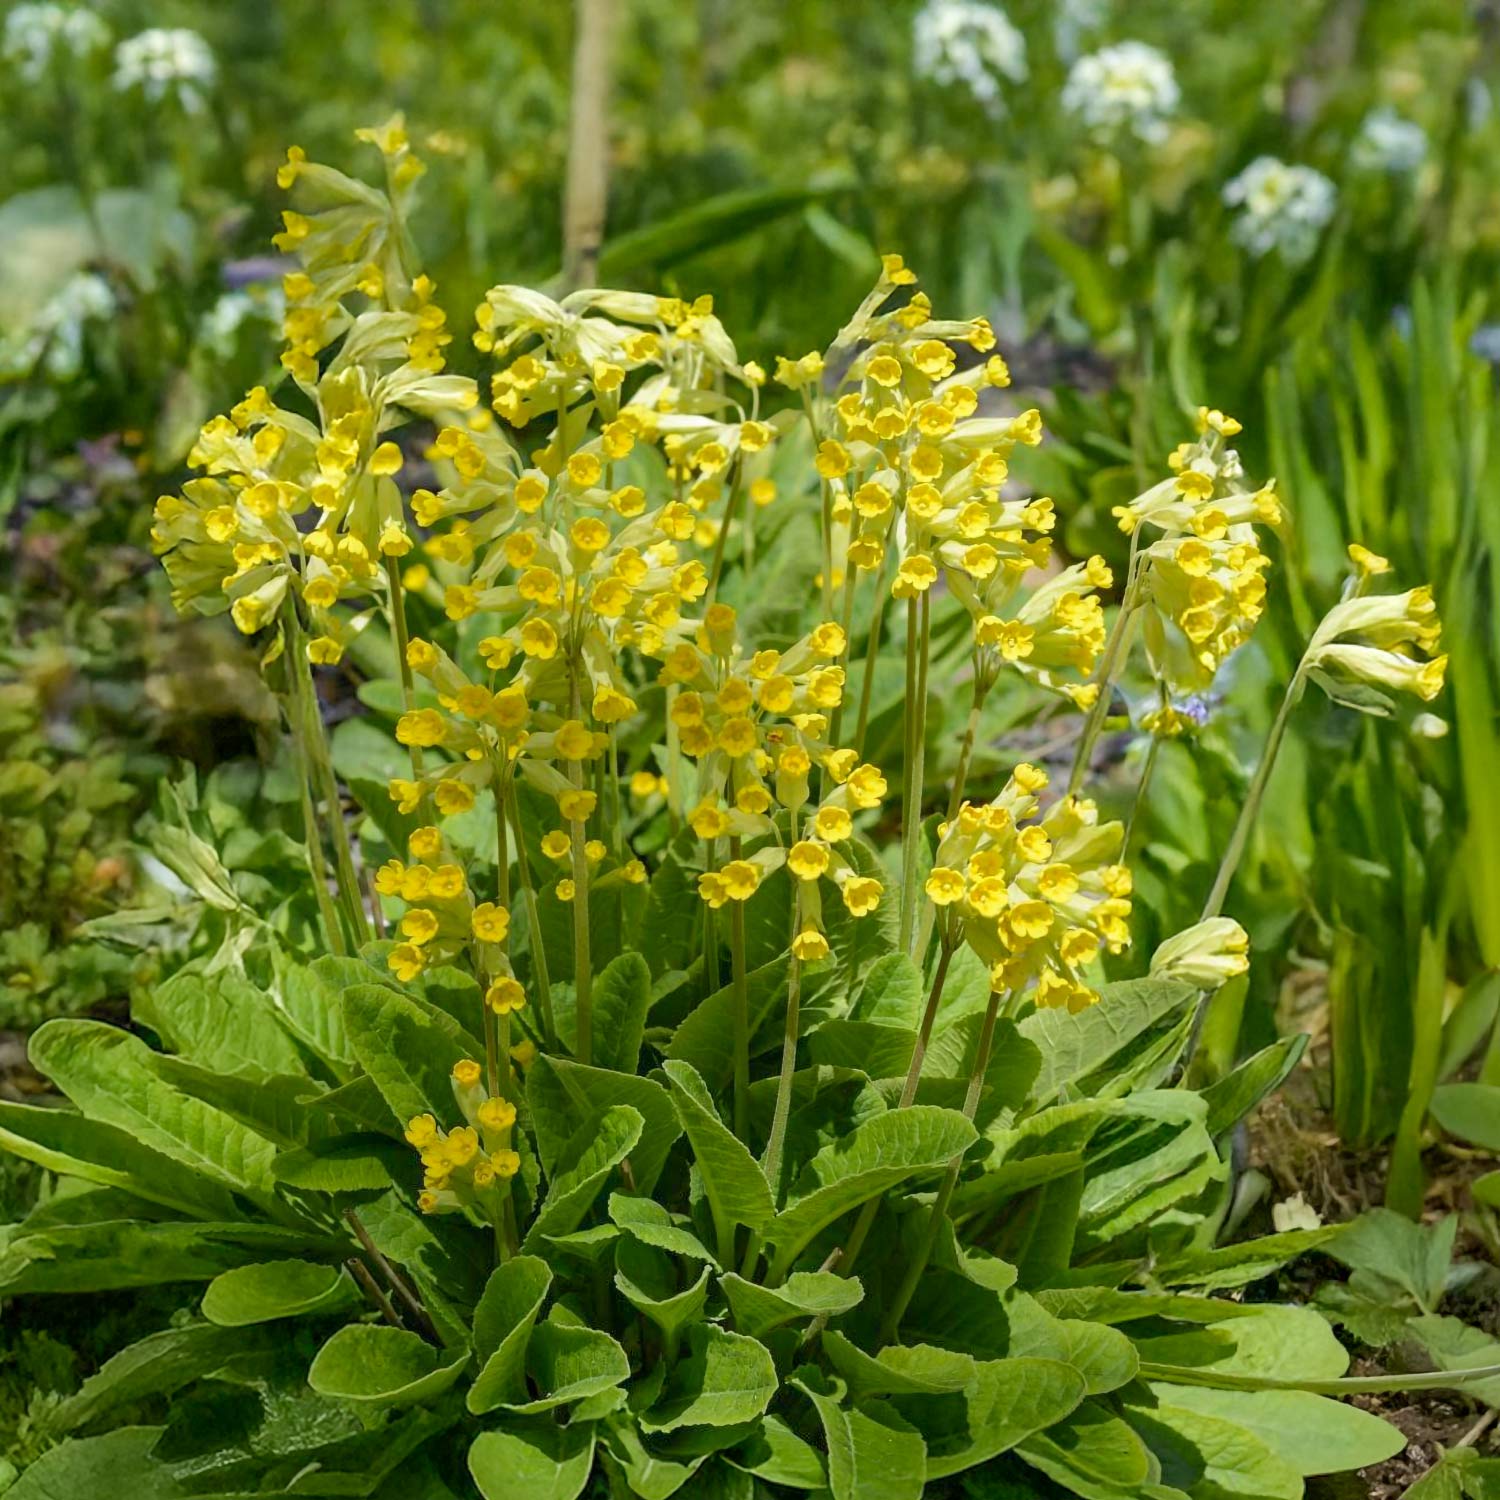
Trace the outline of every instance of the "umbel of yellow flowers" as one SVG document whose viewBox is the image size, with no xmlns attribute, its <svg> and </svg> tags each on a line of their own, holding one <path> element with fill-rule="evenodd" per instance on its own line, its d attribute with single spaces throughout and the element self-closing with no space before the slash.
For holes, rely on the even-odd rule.
<svg viewBox="0 0 1500 1500">
<path fill-rule="evenodd" d="M 350 640 L 379 614 L 390 624 L 405 701 L 395 732 L 411 761 L 388 795 L 421 825 L 373 877 L 378 896 L 403 903 L 388 966 L 404 981 L 439 963 L 469 963 L 486 998 L 487 1067 L 465 1060 L 452 1074 L 458 1127 L 421 1114 L 406 1130 L 426 1169 L 422 1207 L 503 1223 L 504 1182 L 519 1169 L 511 1052 L 556 1042 L 516 791 L 522 784 L 556 810 L 539 848 L 561 870 L 545 897 L 572 904 L 578 1055 L 588 1061 L 589 892 L 649 878 L 626 838 L 621 781 L 638 807 L 666 805 L 699 842 L 707 956 L 724 911 L 741 986 L 745 903 L 783 869 L 790 885 L 788 1045 L 795 1061 L 798 968 L 828 958 L 825 899 L 864 919 L 886 899 L 886 882 L 858 838 L 889 794 L 886 776 L 861 753 L 887 603 L 905 608 L 909 703 L 901 885 L 902 944 L 920 962 L 935 931 L 946 957 L 965 944 L 989 967 L 994 996 L 1077 1010 L 1097 1000 L 1097 958 L 1128 946 L 1131 886 L 1120 823 L 1104 822 L 1077 787 L 1140 615 L 1160 702 L 1141 722 L 1158 736 L 1182 727 L 1173 699 L 1206 688 L 1263 613 L 1268 563 L 1260 533 L 1283 522 L 1275 485 L 1247 483 L 1231 441 L 1240 424 L 1207 406 L 1161 482 L 1115 512 L 1132 545 L 1118 618 L 1107 629 L 1101 597 L 1116 581 L 1102 557 L 1058 567 L 1053 561 L 1054 502 L 1009 489 L 1012 454 L 1043 439 L 1039 412 L 994 410 L 1011 376 L 985 319 L 941 319 L 899 256 L 885 256 L 877 283 L 827 352 L 777 360 L 775 378 L 802 410 L 762 411 L 766 372 L 739 357 L 711 302 L 589 288 L 556 300 L 520 286 L 494 286 L 476 310 L 471 342 L 489 364 L 487 384 L 444 371 L 451 334 L 406 227 L 422 169 L 399 118 L 358 135 L 381 154 L 386 186 L 375 188 L 290 150 L 278 180 L 292 195 L 276 244 L 300 263 L 287 277 L 283 388 L 258 388 L 204 428 L 188 459 L 197 475 L 157 504 L 153 534 L 180 609 L 228 613 L 245 634 L 267 633 L 266 663 L 293 646 L 296 668 L 339 662 Z M 731 534 L 752 541 L 754 511 L 777 497 L 771 466 L 779 444 L 805 423 L 819 500 L 819 622 L 790 645 L 753 640 L 718 591 Z M 1316 634 L 1299 671 L 1347 701 L 1356 687 L 1436 694 L 1444 672 L 1431 593 L 1370 594 L 1385 560 L 1354 547 L 1355 578 Z M 1088 714 L 1068 794 L 1045 804 L 1046 773 L 1022 763 L 993 798 L 964 798 L 970 753 L 986 693 L 1007 672 Z M 967 613 L 972 709 L 949 807 L 926 878 L 918 875 L 930 609 L 935 592 Z M 1215 984 L 1247 964 L 1244 932 L 1213 909 L 1208 920 L 1158 949 L 1155 969 Z M 486 793 L 494 799 L 500 855 L 483 891 L 443 828 Z M 654 760 L 623 776 L 617 735 L 646 703 L 659 718 Z M 847 723 L 855 596 L 866 584 L 873 604 L 857 724 Z M 458 625 L 453 651 L 406 629 L 410 593 Z M 531 923 L 532 997 L 511 963 L 512 912 Z M 423 421 L 424 488 L 400 483 L 411 450 L 392 435 Z M 292 720 L 297 734 L 322 733 L 307 687 Z M 510 892 L 512 835 L 524 893 Z M 737 1107 L 749 1079 L 739 1057 Z"/>
</svg>

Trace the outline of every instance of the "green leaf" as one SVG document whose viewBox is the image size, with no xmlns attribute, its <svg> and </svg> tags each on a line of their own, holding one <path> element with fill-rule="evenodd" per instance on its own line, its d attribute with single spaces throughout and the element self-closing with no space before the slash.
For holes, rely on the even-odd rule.
<svg viewBox="0 0 1500 1500">
<path fill-rule="evenodd" d="M 1443 1296 L 1458 1226 L 1456 1217 L 1450 1215 L 1431 1226 L 1422 1226 L 1389 1209 L 1379 1208 L 1368 1211 L 1343 1228 L 1326 1253 L 1350 1268 L 1369 1291 L 1395 1301 L 1404 1294 L 1425 1311 L 1434 1311 Z"/>
<path fill-rule="evenodd" d="M 318 1351 L 308 1374 L 308 1383 L 319 1395 L 378 1407 L 404 1405 L 434 1400 L 457 1381 L 470 1357 L 467 1349 L 450 1358 L 412 1332 L 387 1326 L 362 1324 L 343 1327 Z"/>
<path fill-rule="evenodd" d="M 437 1020 L 443 1013 L 419 1001 L 380 985 L 361 985 L 345 990 L 342 1001 L 344 1022 L 357 1062 L 374 1081 L 397 1121 L 404 1126 L 413 1116 L 428 1112 L 443 1120 L 452 1112 L 451 1072 L 457 1063 L 477 1054 L 454 1036 L 454 1029 Z"/>
<path fill-rule="evenodd" d="M 1278 1088 L 1300 1059 L 1306 1048 L 1306 1035 L 1284 1037 L 1252 1056 L 1227 1076 L 1204 1089 L 1202 1096 L 1208 1107 L 1206 1129 L 1217 1140 L 1242 1119 L 1267 1095 Z"/>
<path fill-rule="evenodd" d="M 587 1485 L 593 1465 L 595 1431 L 592 1422 L 562 1426 L 551 1420 L 527 1421 L 511 1419 L 501 1429 L 484 1432 L 473 1441 L 468 1453 L 468 1468 L 484 1500 L 577 1500 Z"/>
<path fill-rule="evenodd" d="M 238 1212 L 232 1194 L 224 1186 L 144 1144 L 127 1130 L 68 1110 L 24 1105 L 0 1100 L 0 1145 L 23 1159 L 35 1162 L 51 1171 L 131 1193 L 146 1200 L 195 1217 L 228 1220 Z"/>
<path fill-rule="evenodd" d="M 690 1065 L 703 1079 L 708 1090 L 724 1089 L 733 1075 L 733 1049 L 735 994 L 731 983 L 707 996 L 678 1026 L 666 1051 L 667 1058 Z M 783 956 L 751 970 L 746 977 L 747 1005 L 752 1056 L 762 1050 L 761 1032 L 768 1031 L 767 1023 L 787 1001 L 788 959 Z"/>
<path fill-rule="evenodd" d="M 777 1390 L 777 1374 L 769 1351 L 758 1340 L 723 1330 L 712 1324 L 697 1324 L 688 1331 L 687 1351 L 672 1369 L 656 1403 L 639 1417 L 645 1431 L 664 1432 L 695 1425 L 731 1426 L 753 1420 L 765 1411 Z"/>
<path fill-rule="evenodd" d="M 802 1490 L 823 1490 L 828 1480 L 822 1458 L 817 1449 L 797 1435 L 785 1421 L 773 1414 L 768 1414 L 754 1435 L 726 1454 L 726 1460 L 767 1483 Z"/>
<path fill-rule="evenodd" d="M 648 1194 L 656 1183 L 682 1127 L 667 1091 L 655 1080 L 600 1068 L 585 1066 L 561 1057 L 541 1056 L 527 1074 L 527 1099 L 543 1165 L 550 1174 L 567 1145 L 586 1122 L 611 1105 L 625 1105 L 638 1111 L 644 1120 L 641 1139 L 631 1153 L 631 1167 L 637 1190 Z"/>
<path fill-rule="evenodd" d="M 338 1253 L 344 1246 L 338 1241 L 255 1223 L 155 1223 L 113 1221 L 48 1229 L 42 1233 L 19 1233 L 0 1248 L 0 1293 L 10 1295 L 65 1292 L 96 1292 L 185 1281 L 208 1281 L 224 1270 L 277 1255 L 295 1256 L 304 1252 Z"/>
<path fill-rule="evenodd" d="M 953 1474 L 985 1462 L 1067 1417 L 1083 1401 L 1087 1384 L 1080 1372 L 1056 1360 L 1026 1357 L 979 1361 L 975 1381 L 962 1391 L 943 1395 L 903 1395 L 892 1398 L 898 1411 L 924 1434 L 928 1448 L 927 1473 L 929 1480 Z"/>
<path fill-rule="evenodd" d="M 534 1327 L 526 1352 L 526 1370 L 540 1394 L 536 1399 L 510 1403 L 509 1410 L 524 1414 L 540 1413 L 594 1396 L 624 1383 L 630 1376 L 629 1360 L 620 1344 L 605 1331 L 550 1320 Z"/>
<path fill-rule="evenodd" d="M 641 1138 L 644 1122 L 642 1115 L 630 1106 L 616 1105 L 606 1109 L 580 1129 L 559 1160 L 557 1171 L 549 1183 L 548 1193 L 521 1247 L 532 1252 L 546 1237 L 565 1234 L 578 1227 L 611 1174 L 631 1152 Z"/>
<path fill-rule="evenodd" d="M 1034 1298 L 1022 1292 L 1008 1296 L 1005 1306 L 1010 1322 L 1010 1353 L 1055 1359 L 1074 1367 L 1084 1378 L 1090 1397 L 1116 1390 L 1132 1381 L 1139 1372 L 1140 1357 L 1132 1340 L 1117 1329 L 1100 1322 L 1053 1316 Z"/>
<path fill-rule="evenodd" d="M 383 1191 L 393 1186 L 395 1178 L 392 1172 L 410 1164 L 411 1154 L 385 1137 L 367 1134 L 317 1141 L 308 1146 L 282 1152 L 274 1160 L 272 1169 L 277 1182 L 304 1191 L 331 1193 L 362 1193 Z"/>
<path fill-rule="evenodd" d="M 159 1033 L 171 1052 L 211 1070 L 260 1081 L 277 1074 L 305 1075 L 302 1053 L 280 1022 L 274 1004 L 265 993 L 240 976 L 227 972 L 211 976 L 181 971 L 163 985 L 143 990 L 133 1006 L 134 1017 Z"/>
<path fill-rule="evenodd" d="M 373 982 L 379 975 L 362 959 L 325 956 L 306 966 L 282 963 L 271 996 L 287 1029 L 341 1080 L 349 1080 L 359 1063 L 343 1023 L 342 994 L 346 989 Z"/>
<path fill-rule="evenodd" d="M 1244 1426 L 1186 1408 L 1164 1404 L 1127 1407 L 1128 1420 L 1157 1456 L 1164 1481 L 1197 1496 L 1245 1496 L 1257 1500 L 1302 1500 L 1304 1489 L 1301 1475 L 1280 1453 L 1280 1442 L 1273 1448 Z"/>
<path fill-rule="evenodd" d="M 919 1023 L 923 1006 L 923 987 L 921 974 L 914 962 L 905 954 L 893 953 L 880 958 L 871 966 L 850 1014 L 851 1020 L 897 1026 L 914 1031 Z"/>
<path fill-rule="evenodd" d="M 1192 1286 L 1207 1292 L 1239 1287 L 1271 1274 L 1299 1256 L 1315 1249 L 1322 1249 L 1341 1239 L 1346 1226 L 1330 1225 L 1318 1229 L 1286 1231 L 1206 1251 L 1193 1251 L 1165 1260 L 1153 1267 L 1153 1278 L 1164 1286 Z"/>
<path fill-rule="evenodd" d="M 275 1153 L 271 1144 L 224 1113 L 170 1087 L 154 1071 L 151 1051 L 138 1039 L 114 1027 L 93 1021 L 63 1020 L 46 1023 L 31 1039 L 30 1052 L 34 1064 L 73 1100 L 85 1114 L 131 1133 L 143 1144 L 224 1185 L 264 1201 L 275 1195 L 270 1165 Z"/>
<path fill-rule="evenodd" d="M 1455 1372 L 1500 1364 L 1500 1342 L 1487 1333 L 1465 1324 L 1458 1318 L 1428 1314 L 1411 1320 L 1408 1325 L 1409 1330 L 1440 1369 Z M 1463 1390 L 1492 1406 L 1500 1407 L 1500 1376 L 1467 1384 Z"/>
<path fill-rule="evenodd" d="M 651 971 L 645 959 L 637 952 L 624 952 L 613 959 L 594 980 L 592 992 L 595 1045 L 593 1063 L 598 1067 L 632 1075 L 636 1074 L 646 1017 L 652 1002 Z"/>
<path fill-rule="evenodd" d="M 775 1289 L 766 1288 L 731 1273 L 720 1276 L 720 1287 L 726 1297 L 737 1331 L 758 1338 L 775 1328 L 797 1319 L 836 1316 L 858 1305 L 864 1294 L 862 1283 L 856 1278 L 840 1276 L 832 1272 L 796 1272 Z"/>
<path fill-rule="evenodd" d="M 1500 1153 L 1500 1087 L 1481 1083 L 1448 1083 L 1434 1088 L 1430 1105 L 1430 1113 L 1444 1131 L 1484 1150 Z"/>
<path fill-rule="evenodd" d="M 1034 1106 L 1049 1103 L 1065 1090 L 1078 1088 L 1139 1038 L 1183 1008 L 1196 992 L 1192 987 L 1175 981 L 1140 979 L 1103 986 L 1100 1003 L 1074 1015 L 1062 1008 L 1037 1009 L 1020 1023 L 1020 1032 L 1038 1047 L 1043 1061 L 1031 1094 Z"/>
<path fill-rule="evenodd" d="M 909 1066 L 917 1035 L 913 1028 L 860 1020 L 840 1019 L 829 1020 L 806 1038 L 807 1055 L 813 1063 L 834 1067 L 858 1068 L 874 1079 L 904 1075 Z"/>
<path fill-rule="evenodd" d="M 60 1435 L 91 1424 L 111 1410 L 155 1396 L 169 1396 L 193 1380 L 232 1368 L 239 1360 L 253 1360 L 273 1345 L 274 1334 L 236 1334 L 203 1323 L 158 1331 L 116 1353 L 82 1384 L 78 1391 L 62 1400 L 47 1418 L 47 1430 Z"/>
<path fill-rule="evenodd" d="M 496 1268 L 489 1278 L 474 1315 L 474 1353 L 482 1366 L 466 1397 L 469 1411 L 478 1414 L 525 1399 L 524 1369 L 527 1344 L 551 1283 L 552 1273 L 546 1262 L 532 1256 L 518 1256 Z"/>
<path fill-rule="evenodd" d="M 1350 1357 L 1323 1317 L 1309 1308 L 1269 1304 L 1246 1309 L 1245 1315 L 1211 1325 L 1149 1336 L 1136 1335 L 1134 1343 L 1140 1359 L 1153 1365 L 1157 1379 L 1172 1379 L 1159 1367 L 1178 1366 L 1196 1373 L 1218 1371 L 1283 1380 L 1335 1379 L 1346 1374 Z"/>
<path fill-rule="evenodd" d="M 1256 1435 L 1272 1451 L 1301 1476 L 1337 1473 L 1380 1463 L 1401 1451 L 1407 1440 L 1398 1428 L 1368 1412 L 1320 1395 L 1298 1391 L 1229 1391 L 1152 1382 L 1148 1386 L 1163 1408 L 1185 1411 L 1231 1423 Z M 1127 1407 L 1134 1421 L 1137 1408 Z"/>
<path fill-rule="evenodd" d="M 615 1193 L 611 1195 L 608 1206 L 611 1220 L 624 1231 L 643 1243 L 676 1255 L 685 1255 L 718 1267 L 716 1259 L 691 1230 L 682 1226 L 664 1206 L 648 1198 Z"/>
<path fill-rule="evenodd" d="M 771 1190 L 761 1167 L 744 1144 L 721 1121 L 702 1078 L 689 1063 L 669 1060 L 663 1067 L 671 1087 L 672 1098 L 693 1153 L 720 1237 L 720 1254 L 724 1259 L 725 1226 L 743 1225 L 757 1230 L 772 1221 L 775 1211 Z"/>
<path fill-rule="evenodd" d="M 792 1201 L 764 1230 L 766 1240 L 777 1248 L 770 1279 L 779 1281 L 809 1242 L 824 1228 L 867 1200 L 920 1173 L 938 1170 L 967 1149 L 977 1137 L 973 1124 L 957 1111 L 931 1106 L 914 1105 L 868 1119 L 847 1136 L 820 1150 L 808 1163 L 794 1184 Z"/>
<path fill-rule="evenodd" d="M 1148 1447 L 1129 1424 L 1101 1402 L 1086 1401 L 1063 1421 L 1027 1439 L 1018 1449 L 1023 1459 L 1076 1494 L 1116 1497 L 1136 1496 L 1159 1469 Z"/>
<path fill-rule="evenodd" d="M 926 1447 L 923 1437 L 886 1404 L 873 1401 L 857 1407 L 846 1402 L 843 1384 L 810 1367 L 804 1367 L 793 1373 L 790 1383 L 809 1398 L 822 1425 L 827 1449 L 829 1489 L 835 1500 L 920 1500 L 925 1491 Z"/>
<path fill-rule="evenodd" d="M 978 1373 L 976 1362 L 970 1355 L 929 1345 L 891 1345 L 872 1357 L 840 1333 L 825 1329 L 821 1335 L 821 1347 L 837 1375 L 843 1379 L 852 1398 L 857 1401 L 869 1396 L 940 1395 L 963 1390 L 975 1382 Z"/>
<path fill-rule="evenodd" d="M 150 1458 L 162 1428 L 126 1427 L 97 1437 L 68 1441 L 41 1456 L 6 1493 L 8 1500 L 81 1500 L 85 1497 L 115 1495 L 132 1500 L 184 1500 L 190 1493 L 179 1485 L 169 1469 Z"/>
<path fill-rule="evenodd" d="M 325 1313 L 341 1309 L 359 1300 L 349 1279 L 339 1267 L 300 1260 L 285 1260 L 247 1265 L 220 1274 L 206 1289 L 202 1304 L 203 1315 L 213 1324 L 230 1329 L 308 1313 Z"/>
<path fill-rule="evenodd" d="M 679 1288 L 673 1262 L 665 1253 L 627 1237 L 617 1246 L 615 1286 L 631 1305 L 660 1329 L 668 1348 L 675 1348 L 677 1337 L 684 1327 L 702 1317 L 707 1297 L 710 1267 L 704 1264 L 697 1279 L 685 1287 Z"/>
</svg>

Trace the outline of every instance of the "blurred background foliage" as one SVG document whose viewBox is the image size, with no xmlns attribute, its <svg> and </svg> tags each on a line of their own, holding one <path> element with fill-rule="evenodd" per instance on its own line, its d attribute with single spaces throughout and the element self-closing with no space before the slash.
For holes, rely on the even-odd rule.
<svg viewBox="0 0 1500 1500">
<path fill-rule="evenodd" d="M 1134 834 L 1135 864 L 1164 930 L 1138 934 L 1140 950 L 1197 916 L 1188 898 L 1215 868 L 1284 678 L 1320 612 L 1336 597 L 1350 539 L 1390 556 L 1402 581 L 1433 580 L 1454 650 L 1448 694 L 1392 732 L 1323 702 L 1304 704 L 1230 909 L 1254 934 L 1254 978 L 1210 1016 L 1210 1063 L 1293 1025 L 1322 1034 L 1320 1096 L 1346 1142 L 1416 1152 L 1430 1096 L 1445 1077 L 1500 1074 L 1492 974 L 1500 965 L 1499 484 L 1495 462 L 1500 250 L 1500 5 L 1474 0 L 1010 0 L 1006 2 L 620 0 L 606 140 L 611 182 L 601 281 L 693 296 L 708 290 L 745 356 L 823 348 L 873 281 L 879 251 L 904 253 L 941 311 L 992 318 L 1022 403 L 1042 406 L 1051 436 L 1018 477 L 1058 500 L 1066 555 L 1126 555 L 1110 510 L 1158 478 L 1201 402 L 1237 415 L 1246 470 L 1278 478 L 1289 507 L 1268 625 L 1237 661 L 1224 700 L 1194 706 L 1197 733 L 1165 744 Z M 233 765 L 216 806 L 280 806 L 276 768 L 256 769 L 268 704 L 244 644 L 225 627 L 175 623 L 146 544 L 151 498 L 172 480 L 202 420 L 277 371 L 282 261 L 268 250 L 282 203 L 274 176 L 289 144 L 355 172 L 373 167 L 351 132 L 401 110 L 429 172 L 422 189 L 421 248 L 457 327 L 492 282 L 556 283 L 568 150 L 574 8 L 480 0 L 100 0 L 94 5 L 11 5 L 5 13 L 0 161 L 0 549 L 0 816 L 34 828 L 0 896 L 0 1025 L 26 1026 L 53 1010 L 119 1002 L 179 945 L 225 942 L 168 916 L 175 903 L 205 901 L 181 842 L 209 814 L 160 797 L 168 767 Z M 1109 122 L 1078 68 L 1122 41 L 1156 48 L 1154 105 Z M 1104 798 L 1124 798 L 1151 744 L 1137 724 L 1151 688 L 1128 685 L 1099 769 Z M 1261 157 L 1304 169 L 1302 208 L 1257 220 L 1233 187 Z M 998 703 L 978 764 L 1005 765 L 1034 745 Z M 224 878 L 275 883 L 274 816 Z M 954 728 L 937 716 L 930 775 L 952 769 Z M 165 32 L 153 65 L 131 63 L 132 38 Z"/>
</svg>

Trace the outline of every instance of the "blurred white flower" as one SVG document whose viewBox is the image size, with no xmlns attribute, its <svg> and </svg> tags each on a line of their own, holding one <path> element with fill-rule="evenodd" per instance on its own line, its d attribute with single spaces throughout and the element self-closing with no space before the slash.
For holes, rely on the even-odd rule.
<svg viewBox="0 0 1500 1500">
<path fill-rule="evenodd" d="M 213 53 L 199 33 L 183 28 L 157 28 L 142 32 L 121 42 L 115 50 L 114 87 L 122 92 L 139 86 L 150 101 L 157 102 L 173 92 L 187 112 L 197 112 L 203 107 L 205 94 L 215 81 L 217 70 Z"/>
<path fill-rule="evenodd" d="M 197 337 L 199 345 L 221 358 L 231 358 L 241 328 L 249 319 L 262 319 L 269 326 L 279 327 L 285 313 L 285 298 L 278 284 L 258 284 L 248 288 L 223 292 L 199 322 Z"/>
<path fill-rule="evenodd" d="M 1415 172 L 1421 165 L 1427 153 L 1427 135 L 1421 126 L 1400 116 L 1393 108 L 1387 105 L 1373 110 L 1367 115 L 1354 142 L 1351 154 L 1354 164 L 1361 169 L 1401 174 Z"/>
<path fill-rule="evenodd" d="M 7 14 L 0 50 L 26 81 L 34 83 L 43 77 L 55 60 L 60 63 L 84 57 L 108 44 L 109 31 L 102 19 L 86 7 L 71 7 L 42 0 L 17 6 Z"/>
<path fill-rule="evenodd" d="M 1270 156 L 1257 157 L 1223 189 L 1224 202 L 1241 210 L 1233 228 L 1233 238 L 1258 257 L 1277 250 L 1292 265 L 1306 260 L 1316 248 L 1319 237 L 1333 215 L 1336 202 L 1335 184 L 1311 167 L 1288 164 Z"/>
<path fill-rule="evenodd" d="M 114 295 L 106 279 L 93 272 L 76 272 L 38 311 L 30 325 L 0 347 L 0 371 L 14 377 L 27 375 L 40 363 L 44 372 L 55 380 L 69 380 L 78 374 L 82 366 L 86 324 L 112 316 L 117 306 Z"/>
<path fill-rule="evenodd" d="M 1306 1201 L 1300 1192 L 1272 1206 L 1272 1226 L 1278 1234 L 1300 1230 L 1314 1230 L 1322 1227 L 1322 1221 L 1318 1213 Z"/>
<path fill-rule="evenodd" d="M 914 65 L 919 75 L 942 84 L 962 84 L 989 112 L 1002 112 L 1001 78 L 1020 84 L 1028 77 L 1025 39 L 1001 8 L 971 0 L 930 0 L 916 16 L 913 28 Z"/>
<path fill-rule="evenodd" d="M 1180 101 L 1180 91 L 1170 59 L 1159 49 L 1138 41 L 1124 41 L 1080 58 L 1073 65 L 1060 97 L 1064 109 L 1078 117 L 1092 134 L 1105 138 L 1125 131 L 1148 143 L 1160 142 L 1167 134 L 1166 118 L 1174 112 Z"/>
</svg>

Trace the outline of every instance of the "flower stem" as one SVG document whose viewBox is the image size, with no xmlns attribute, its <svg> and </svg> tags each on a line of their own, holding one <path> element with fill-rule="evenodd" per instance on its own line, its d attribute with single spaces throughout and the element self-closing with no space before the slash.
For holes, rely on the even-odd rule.
<svg viewBox="0 0 1500 1500">
<path fill-rule="evenodd" d="M 911 1105 L 917 1093 L 926 1052 L 932 1033 L 948 970 L 955 948 L 952 938 L 945 934 L 939 950 L 939 956 L 902 1092 L 896 1107 L 905 1108 Z M 878 1213 L 881 1199 L 877 1197 L 867 1201 L 849 1237 L 837 1269 L 840 1275 L 850 1275 L 858 1255 Z"/>
<path fill-rule="evenodd" d="M 929 1262 L 956 1187 L 962 1161 L 962 1152 L 949 1161 L 943 1180 L 931 1205 L 918 1248 L 907 1264 L 901 1283 L 885 1311 L 879 1340 L 882 1344 L 896 1341 L 901 1320 Z M 991 990 L 963 1107 L 963 1114 L 972 1122 L 976 1113 L 992 1051 L 995 1030 L 1002 999 L 1001 992 Z"/>
<path fill-rule="evenodd" d="M 574 974 L 576 999 L 576 1039 L 575 1056 L 579 1062 L 589 1066 L 592 1058 L 592 1013 L 588 859 L 585 851 L 586 829 L 582 820 L 574 820 L 569 823 L 574 891 L 573 896 Z M 578 675 L 578 664 L 575 659 L 570 665 L 570 717 L 581 722 L 581 699 Z M 579 762 L 569 762 L 568 775 L 576 787 L 583 784 L 582 768 Z"/>
<path fill-rule="evenodd" d="M 905 749 L 903 769 L 902 886 L 898 951 L 911 954 L 914 936 L 919 871 L 917 866 L 922 814 L 923 751 L 925 742 L 925 683 L 929 640 L 927 594 L 908 600 L 906 656 Z"/>
<path fill-rule="evenodd" d="M 409 642 L 409 633 L 404 604 L 404 591 L 397 558 L 386 556 L 385 563 L 388 585 L 389 616 L 402 692 L 403 710 L 412 712 L 414 700 L 414 683 L 412 670 L 407 658 Z M 420 780 L 423 767 L 422 748 L 414 744 L 409 747 L 411 767 L 414 779 Z"/>
<path fill-rule="evenodd" d="M 516 839 L 518 881 L 526 904 L 533 970 L 544 1037 L 550 1049 L 556 1050 L 557 1041 L 546 953 L 541 930 L 537 900 L 531 877 L 529 859 L 525 844 L 514 782 L 506 781 L 503 793 Z"/>
<path fill-rule="evenodd" d="M 749 1067 L 750 1026 L 746 956 L 745 901 L 733 900 L 729 903 L 731 964 L 732 968 L 734 1069 L 733 1110 L 735 1134 L 743 1142 L 748 1142 L 750 1073 Z M 735 836 L 729 840 L 730 860 L 740 860 L 742 842 Z"/>
<path fill-rule="evenodd" d="M 1302 694 L 1306 660 L 1305 656 L 1293 674 L 1270 730 L 1260 760 L 1249 787 L 1237 821 L 1200 919 L 1207 920 L 1220 914 L 1260 810 L 1291 713 Z"/>
<path fill-rule="evenodd" d="M 1098 694 L 1090 710 L 1076 748 L 1067 789 L 1069 796 L 1078 794 L 1091 763 L 1093 750 L 1107 718 L 1114 685 L 1128 654 L 1126 649 L 1136 616 L 1140 573 L 1137 546 L 1138 533 L 1133 534 L 1126 583 L 1119 610 L 1107 641 L 1105 652 L 1094 680 L 1098 688 Z"/>
</svg>

